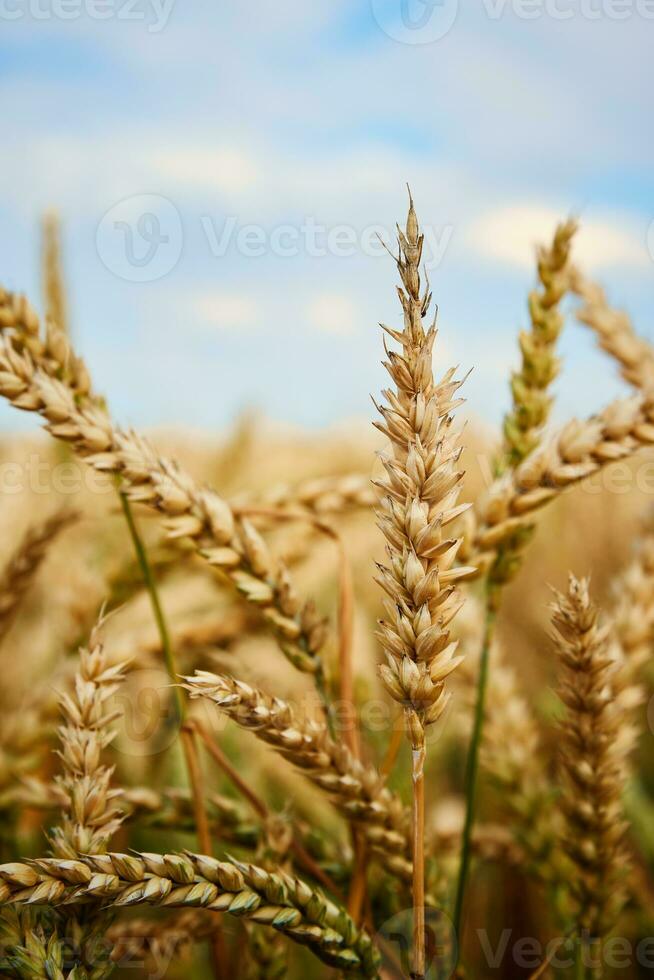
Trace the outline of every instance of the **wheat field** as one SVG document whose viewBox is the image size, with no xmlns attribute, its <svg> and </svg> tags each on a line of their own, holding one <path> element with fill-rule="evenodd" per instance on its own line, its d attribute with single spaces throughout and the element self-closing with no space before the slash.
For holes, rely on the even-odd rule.
<svg viewBox="0 0 654 980">
<path fill-rule="evenodd" d="M 654 967 L 654 763 L 651 698 L 654 627 L 654 518 L 651 508 L 654 431 L 654 349 L 575 263 L 575 220 L 564 220 L 536 256 L 527 327 L 518 337 L 515 370 L 506 365 L 513 403 L 499 434 L 466 417 L 465 378 L 442 359 L 430 290 L 421 266 L 422 236 L 412 199 L 388 265 L 388 291 L 398 284 L 398 319 L 380 329 L 379 348 L 389 379 L 370 425 L 308 433 L 284 430 L 246 412 L 229 432 L 187 439 L 178 432 L 139 433 L 119 427 L 111 413 L 111 393 L 94 390 L 93 369 L 76 354 L 68 319 L 55 218 L 44 222 L 43 318 L 25 296 L 0 290 L 0 396 L 35 420 L 33 436 L 4 436 L 0 447 L 2 558 L 0 577 L 0 976 L 25 978 L 193 977 L 574 978 L 645 977 Z M 588 328 L 631 390 L 593 416 L 557 427 L 550 422 L 559 335 Z"/>
</svg>

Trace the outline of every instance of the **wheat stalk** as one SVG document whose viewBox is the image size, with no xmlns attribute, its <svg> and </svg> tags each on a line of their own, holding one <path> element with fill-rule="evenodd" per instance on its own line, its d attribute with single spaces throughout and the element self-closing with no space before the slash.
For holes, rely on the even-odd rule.
<svg viewBox="0 0 654 980">
<path fill-rule="evenodd" d="M 30 587 L 51 543 L 62 531 L 76 520 L 77 515 L 69 509 L 60 509 L 42 522 L 27 529 L 18 547 L 6 563 L 0 575 L 0 641 L 5 636 L 12 624 L 25 594 Z"/>
<path fill-rule="evenodd" d="M 520 370 L 512 374 L 511 383 L 513 407 L 504 420 L 505 454 L 510 465 L 515 466 L 524 460 L 537 446 L 550 412 L 552 401 L 548 391 L 558 373 L 559 365 L 556 355 L 556 343 L 565 321 L 559 307 L 569 285 L 568 265 L 573 237 L 578 227 L 574 219 L 558 225 L 551 246 L 538 250 L 538 274 L 541 288 L 531 292 L 529 298 L 530 330 L 521 332 L 520 343 L 522 362 Z"/>
<path fill-rule="evenodd" d="M 503 547 L 529 535 L 535 512 L 561 495 L 562 491 L 595 475 L 613 462 L 630 458 L 639 450 L 654 445 L 654 399 L 643 395 L 613 402 L 597 415 L 584 421 L 574 420 L 568 423 L 557 436 L 535 452 L 513 472 L 497 478 L 466 518 L 468 523 L 459 555 L 460 559 L 476 567 L 478 576 L 490 568 Z M 503 571 L 509 578 L 517 568 L 513 563 Z"/>
<path fill-rule="evenodd" d="M 450 640 L 448 625 L 462 604 L 455 584 L 468 570 L 453 567 L 460 541 L 446 536 L 446 528 L 463 512 L 457 501 L 462 475 L 457 466 L 462 450 L 451 426 L 456 393 L 460 385 L 451 370 L 436 384 L 432 367 L 432 354 L 436 333 L 435 321 L 425 333 L 423 321 L 429 310 L 431 296 L 428 286 L 422 291 L 419 269 L 424 242 L 411 198 L 405 231 L 398 230 L 399 255 L 396 261 L 402 284 L 398 291 L 405 321 L 402 332 L 383 326 L 385 333 L 401 347 L 401 353 L 385 347 L 388 359 L 384 364 L 395 387 L 383 393 L 386 404 L 377 406 L 383 421 L 374 423 L 390 441 L 393 454 L 382 458 L 387 477 L 378 483 L 381 497 L 377 520 L 387 542 L 388 566 L 379 566 L 378 582 L 387 595 L 385 602 L 387 618 L 380 622 L 379 637 L 388 661 L 379 670 L 388 693 L 402 706 L 413 758 L 414 972 L 418 978 L 425 974 L 424 892 L 424 782 L 425 728 L 440 719 L 449 699 L 444 682 L 459 662 L 455 643 Z"/>
<path fill-rule="evenodd" d="M 622 377 L 630 384 L 637 388 L 649 391 L 654 387 L 654 348 L 650 343 L 635 332 L 629 316 L 625 311 L 614 309 L 609 303 L 603 288 L 585 277 L 579 269 L 574 268 L 570 269 L 570 288 L 583 302 L 576 312 L 576 316 L 579 322 L 589 327 L 596 335 L 600 347 L 612 357 L 619 366 Z"/>
<path fill-rule="evenodd" d="M 254 925 L 248 929 L 248 950 L 251 962 L 248 980 L 278 980 L 286 975 L 287 959 L 287 946 L 283 936 L 279 934 L 271 938 L 267 931 L 263 927 Z M 256 863 L 267 871 L 273 873 L 280 871 L 287 873 L 291 871 L 290 851 L 293 838 L 293 826 L 280 814 L 272 814 L 264 823 L 264 832 L 255 859 Z"/>
<path fill-rule="evenodd" d="M 359 509 L 367 509 L 376 503 L 376 497 L 369 475 L 351 473 L 347 474 L 310 479 L 294 485 L 286 484 L 271 487 L 258 497 L 240 496 L 234 502 L 234 506 L 264 506 L 304 510 L 317 516 L 342 514 Z"/>
<path fill-rule="evenodd" d="M 128 854 L 112 853 L 86 856 L 77 860 L 46 858 L 0 865 L 0 903 L 39 904 L 56 907 L 101 900 L 107 908 L 115 909 L 142 904 L 168 908 L 202 908 L 244 917 L 250 922 L 273 927 L 294 941 L 308 946 L 315 955 L 328 964 L 369 977 L 378 975 L 378 958 L 368 934 L 357 928 L 351 918 L 318 890 L 285 873 L 270 873 L 254 865 L 231 860 L 219 861 L 207 855 L 187 854 Z"/>
<path fill-rule="evenodd" d="M 647 663 L 651 660 L 654 637 L 654 514 L 642 522 L 635 555 L 627 567 L 618 574 L 612 583 L 612 603 L 610 607 L 610 615 L 613 635 L 619 646 L 620 669 L 613 678 L 614 690 L 621 694 L 634 689 Z"/>
<path fill-rule="evenodd" d="M 574 900 L 577 929 L 594 939 L 604 937 L 613 926 L 624 899 L 622 879 L 627 860 L 623 839 L 625 828 L 621 805 L 625 779 L 624 760 L 618 736 L 622 719 L 615 708 L 611 677 L 616 667 L 609 654 L 609 626 L 600 624 L 598 611 L 590 599 L 587 582 L 571 576 L 567 593 L 555 595 L 552 619 L 555 643 L 561 667 L 560 696 L 567 710 L 560 726 L 563 787 L 560 804 L 565 824 L 563 845 L 577 872 L 569 886 Z"/>
<path fill-rule="evenodd" d="M 26 348 L 18 351 L 10 336 L 4 335 L 0 340 L 0 392 L 16 407 L 41 414 L 47 421 L 46 427 L 52 435 L 71 444 L 79 455 L 99 471 L 120 476 L 123 494 L 133 503 L 146 505 L 162 514 L 170 538 L 187 537 L 210 564 L 224 572 L 245 598 L 258 607 L 276 634 L 286 656 L 299 669 L 316 674 L 323 671 L 319 653 L 325 634 L 324 624 L 311 602 L 300 606 L 285 566 L 275 565 L 262 538 L 248 519 L 236 517 L 228 504 L 211 489 L 198 487 L 187 473 L 171 461 L 159 456 L 146 441 L 132 432 L 125 432 L 114 426 L 102 405 L 76 400 L 74 388 L 50 375 Z"/>
<path fill-rule="evenodd" d="M 402 802 L 383 785 L 383 780 L 376 770 L 355 760 L 345 745 L 332 739 L 324 725 L 313 720 L 300 719 L 290 704 L 279 698 L 272 698 L 247 684 L 227 676 L 198 671 L 194 676 L 186 677 L 184 685 L 192 698 L 205 698 L 213 702 L 240 726 L 253 732 L 255 736 L 271 745 L 333 799 L 334 803 L 348 819 L 360 826 L 369 844 L 379 855 L 387 869 L 393 874 L 405 879 L 411 877 L 411 865 L 408 859 L 407 816 Z"/>
</svg>

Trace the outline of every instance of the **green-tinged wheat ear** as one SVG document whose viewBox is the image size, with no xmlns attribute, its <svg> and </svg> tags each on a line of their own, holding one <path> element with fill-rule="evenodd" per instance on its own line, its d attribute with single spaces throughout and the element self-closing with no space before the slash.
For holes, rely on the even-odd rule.
<svg viewBox="0 0 654 980">
<path fill-rule="evenodd" d="M 522 361 L 520 370 L 512 375 L 511 384 L 513 407 L 504 420 L 505 452 L 509 466 L 516 466 L 526 458 L 539 443 L 543 428 L 549 416 L 552 401 L 549 390 L 558 373 L 559 365 L 556 353 L 556 344 L 564 322 L 559 306 L 569 286 L 569 260 L 572 240 L 577 228 L 576 221 L 570 220 L 557 227 L 551 247 L 539 249 L 538 258 L 539 288 L 530 293 L 529 300 L 530 329 L 520 334 L 520 346 Z"/>
<path fill-rule="evenodd" d="M 378 976 L 379 959 L 369 935 L 357 927 L 346 911 L 324 896 L 321 891 L 284 872 L 269 872 L 260 867 L 231 859 L 222 861 L 206 855 L 141 853 L 137 854 L 111 853 L 85 856 L 75 860 L 47 858 L 0 865 L 0 903 L 39 904 L 55 907 L 84 905 L 91 900 L 101 900 L 104 906 L 111 909 L 140 905 L 170 908 L 202 908 L 242 917 L 253 923 L 272 926 L 294 941 L 308 946 L 315 955 L 329 965 L 367 977 Z"/>
</svg>

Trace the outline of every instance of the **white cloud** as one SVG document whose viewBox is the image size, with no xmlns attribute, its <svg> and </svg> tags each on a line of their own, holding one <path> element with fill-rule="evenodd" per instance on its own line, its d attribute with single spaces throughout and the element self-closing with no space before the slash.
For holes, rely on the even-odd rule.
<svg viewBox="0 0 654 980">
<path fill-rule="evenodd" d="M 533 204 L 525 204 L 500 207 L 489 211 L 472 225 L 467 237 L 468 245 L 482 257 L 522 268 L 532 268 L 535 245 L 549 241 L 558 222 L 566 217 L 566 211 Z M 639 234 L 632 219 L 619 215 L 585 220 L 582 214 L 574 249 L 575 258 L 583 268 L 589 270 L 602 270 L 616 266 L 645 267 L 651 264 L 643 234 Z"/>
<path fill-rule="evenodd" d="M 251 329 L 262 322 L 262 313 L 256 302 L 252 299 L 239 293 L 230 293 L 217 290 L 194 297 L 191 301 L 191 311 L 195 316 L 201 328 L 228 330 Z"/>
<path fill-rule="evenodd" d="M 188 146 L 182 149 L 167 149 L 154 155 L 152 162 L 153 170 L 166 178 L 171 178 L 186 183 L 190 186 L 200 184 L 216 188 L 226 193 L 237 193 L 252 188 L 261 174 L 254 156 L 245 149 L 236 146 L 200 147 Z"/>
<path fill-rule="evenodd" d="M 352 300 L 347 296 L 336 293 L 322 293 L 315 296 L 311 299 L 306 308 L 306 316 L 310 324 L 318 331 L 342 336 L 353 333 L 360 322 L 356 307 Z"/>
</svg>

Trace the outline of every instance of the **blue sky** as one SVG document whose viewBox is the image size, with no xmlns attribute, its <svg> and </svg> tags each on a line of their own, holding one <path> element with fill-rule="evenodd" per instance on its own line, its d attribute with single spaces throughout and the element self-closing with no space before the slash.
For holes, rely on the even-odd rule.
<svg viewBox="0 0 654 980">
<path fill-rule="evenodd" d="M 550 235 L 557 217 L 580 215 L 579 263 L 606 284 L 612 300 L 630 310 L 640 331 L 653 338 L 654 263 L 647 244 L 654 215 L 651 111 L 654 4 L 646 0 L 459 0 L 355 0 L 213 3 L 192 0 L 27 0 L 0 0 L 0 73 L 4 137 L 0 168 L 0 278 L 4 285 L 38 296 L 38 225 L 43 209 L 55 206 L 64 220 L 66 263 L 76 340 L 120 421 L 143 426 L 176 423 L 209 428 L 224 426 L 248 405 L 279 421 L 313 427 L 372 414 L 368 395 L 384 385 L 378 321 L 397 322 L 394 267 L 375 244 L 375 230 L 388 239 L 406 211 L 405 181 L 409 181 L 432 247 L 430 277 L 440 311 L 439 364 L 475 368 L 466 386 L 470 410 L 496 423 L 507 405 L 509 367 L 516 364 L 516 332 L 526 322 L 526 293 L 533 283 L 533 246 Z M 594 351 L 590 336 L 572 321 L 562 343 L 567 366 L 558 384 L 558 417 L 587 413 L 621 390 L 612 366 Z M 1 407 L 1 427 L 32 426 Z"/>
</svg>

